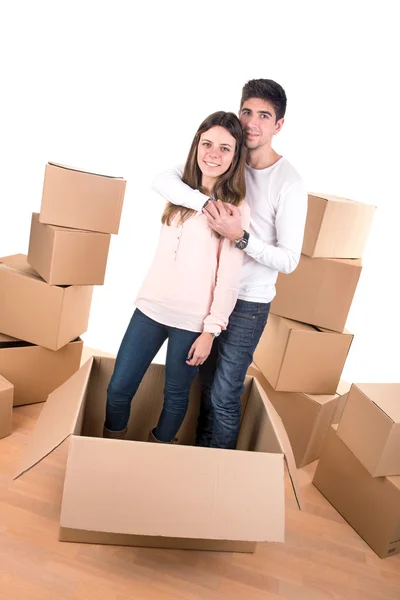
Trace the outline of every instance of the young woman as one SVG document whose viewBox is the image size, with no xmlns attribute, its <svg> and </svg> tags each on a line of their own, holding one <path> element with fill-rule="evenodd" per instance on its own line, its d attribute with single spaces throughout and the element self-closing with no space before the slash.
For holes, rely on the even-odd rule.
<svg viewBox="0 0 400 600">
<path fill-rule="evenodd" d="M 219 237 L 208 225 L 206 217 L 202 213 L 168 203 L 162 216 L 162 227 L 156 255 L 136 300 L 136 308 L 121 344 L 107 392 L 106 417 L 103 437 L 125 439 L 132 400 L 151 362 L 167 338 L 168 342 L 165 372 L 164 404 L 157 426 L 150 432 L 149 441 L 168 443 L 174 440 L 186 413 L 191 384 L 198 368 L 208 357 L 215 337 L 226 327 L 237 298 L 243 253 L 235 247 L 234 241 Z M 241 207 L 244 230 L 249 226 L 250 214 L 245 198 L 245 184 L 244 167 L 245 163 L 243 131 L 235 114 L 220 111 L 212 114 L 203 121 L 194 137 L 185 166 L 182 180 L 191 187 L 223 202 L 222 207 L 228 211 L 228 203 Z"/>
</svg>

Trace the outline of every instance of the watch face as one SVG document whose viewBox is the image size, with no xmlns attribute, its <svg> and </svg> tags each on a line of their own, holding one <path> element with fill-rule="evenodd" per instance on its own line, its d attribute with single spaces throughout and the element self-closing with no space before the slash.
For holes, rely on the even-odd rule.
<svg viewBox="0 0 400 600">
<path fill-rule="evenodd" d="M 236 247 L 241 250 L 243 250 L 247 245 L 247 240 L 246 240 L 243 238 L 236 243 Z"/>
</svg>

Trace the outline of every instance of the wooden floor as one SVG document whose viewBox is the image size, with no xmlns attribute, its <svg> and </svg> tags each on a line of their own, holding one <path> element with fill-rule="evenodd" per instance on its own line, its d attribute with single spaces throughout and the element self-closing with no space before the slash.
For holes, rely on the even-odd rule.
<svg viewBox="0 0 400 600">
<path fill-rule="evenodd" d="M 14 409 L 12 435 L 0 441 L 0 600 L 56 600 L 60 599 L 89 600 L 323 600 L 333 599 L 354 600 L 400 600 L 400 554 L 381 561 L 310 483 L 315 464 L 299 471 L 304 507 L 302 513 L 297 510 L 288 482 L 286 487 L 287 507 L 287 540 L 285 544 L 262 544 L 254 555 L 172 551 L 62 543 L 57 540 L 60 507 L 67 448 L 66 442 L 33 470 L 13 483 L 12 478 L 22 451 L 43 405 L 33 405 Z"/>
</svg>

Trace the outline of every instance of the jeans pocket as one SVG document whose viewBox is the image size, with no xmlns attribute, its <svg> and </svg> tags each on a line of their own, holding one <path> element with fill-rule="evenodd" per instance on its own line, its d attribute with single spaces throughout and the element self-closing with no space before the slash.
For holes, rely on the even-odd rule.
<svg viewBox="0 0 400 600">
<path fill-rule="evenodd" d="M 243 313 L 236 311 L 234 311 L 230 314 L 235 316 L 248 319 L 253 321 L 257 318 L 256 316 L 249 313 Z"/>
<path fill-rule="evenodd" d="M 257 317 L 254 315 L 233 311 L 230 316 L 228 326 L 225 334 L 225 338 L 228 343 L 239 346 L 244 345 L 252 345 L 257 322 Z"/>
</svg>

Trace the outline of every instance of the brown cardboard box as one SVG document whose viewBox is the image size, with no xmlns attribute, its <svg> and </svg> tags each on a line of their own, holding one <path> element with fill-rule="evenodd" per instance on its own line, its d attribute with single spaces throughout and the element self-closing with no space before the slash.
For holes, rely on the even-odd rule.
<svg viewBox="0 0 400 600">
<path fill-rule="evenodd" d="M 362 257 L 375 212 L 377 207 L 326 194 L 308 194 L 308 208 L 302 252 L 309 257 L 332 258 L 339 258 L 346 259 Z"/>
<path fill-rule="evenodd" d="M 332 420 L 332 424 L 338 424 L 340 421 L 347 401 L 348 393 L 351 387 L 351 384 L 341 379 L 338 386 L 337 390 L 337 394 L 339 394 L 339 398 L 336 407 Z"/>
<path fill-rule="evenodd" d="M 2 376 L 0 374 L 0 439 L 1 439 L 11 434 L 12 415 L 13 399 L 14 387 L 11 382 L 10 382 Z"/>
<path fill-rule="evenodd" d="M 281 418 L 288 435 L 293 451 L 297 467 L 301 468 L 318 458 L 327 432 L 332 421 L 340 396 L 336 394 L 328 395 L 313 395 L 298 393 L 276 392 L 254 363 L 249 368 L 247 375 L 256 377 L 271 402 Z"/>
<path fill-rule="evenodd" d="M 72 229 L 51 225 L 40 224 L 38 213 L 33 213 L 32 217 L 29 247 L 27 261 L 38 274 L 48 283 L 52 285 L 102 285 L 104 281 L 111 235 L 102 233 Z"/>
<path fill-rule="evenodd" d="M 336 433 L 334 425 L 329 429 L 314 476 L 313 483 L 334 507 L 380 557 L 384 558 L 400 552 L 400 477 L 383 477 L 375 478 L 370 475 Z"/>
<path fill-rule="evenodd" d="M 292 274 L 279 274 L 276 287 L 276 296 L 271 304 L 271 313 L 331 330 L 340 332 L 344 330 L 347 318 L 353 299 L 361 272 L 362 267 L 361 260 L 349 260 L 314 258 L 302 255 L 298 266 Z"/>
<path fill-rule="evenodd" d="M 113 544 L 253 552 L 258 541 L 284 541 L 284 455 L 287 461 L 293 483 L 296 469 L 290 445 L 280 419 L 257 381 L 247 377 L 243 399 L 244 407 L 238 450 L 223 450 L 182 445 L 194 442 L 200 395 L 200 385 L 197 378 L 192 386 L 189 409 L 178 436 L 179 444 L 153 444 L 145 442 L 149 431 L 156 423 L 162 407 L 165 370 L 163 365 L 151 365 L 134 399 L 128 431 L 130 440 L 101 439 L 105 413 L 106 390 L 116 359 L 104 357 L 92 357 L 62 386 L 48 397 L 22 459 L 17 477 L 43 459 L 69 436 L 69 449 L 61 511 L 61 540 Z"/>
<path fill-rule="evenodd" d="M 66 287 L 52 286 L 46 283 L 28 264 L 25 255 L 19 254 L 0 259 L 0 289 L 5 290 L 0 296 L 0 332 L 13 337 L 53 350 L 57 350 L 84 333 L 87 329 L 93 289 L 91 286 L 72 286 Z"/>
<path fill-rule="evenodd" d="M 86 172 L 49 162 L 46 166 L 41 207 L 39 219 L 41 223 L 56 225 L 78 229 L 114 234 L 118 233 L 126 185 L 126 181 L 122 178 L 112 177 Z"/>
<path fill-rule="evenodd" d="M 311 394 L 335 394 L 353 337 L 349 332 L 340 333 L 326 330 L 270 314 L 264 331 L 254 354 L 254 362 L 267 379 L 275 391 L 300 392 Z"/>
<path fill-rule="evenodd" d="M 79 338 L 56 351 L 51 350 L 1 334 L 0 335 L 0 374 L 7 378 L 14 386 L 14 406 L 43 402 L 47 400 L 48 395 L 68 379 L 74 373 L 79 369 L 83 343 Z"/>
<path fill-rule="evenodd" d="M 347 401 L 338 429 L 338 435 L 372 476 L 400 475 L 400 383 L 364 383 L 351 386 Z"/>
</svg>

